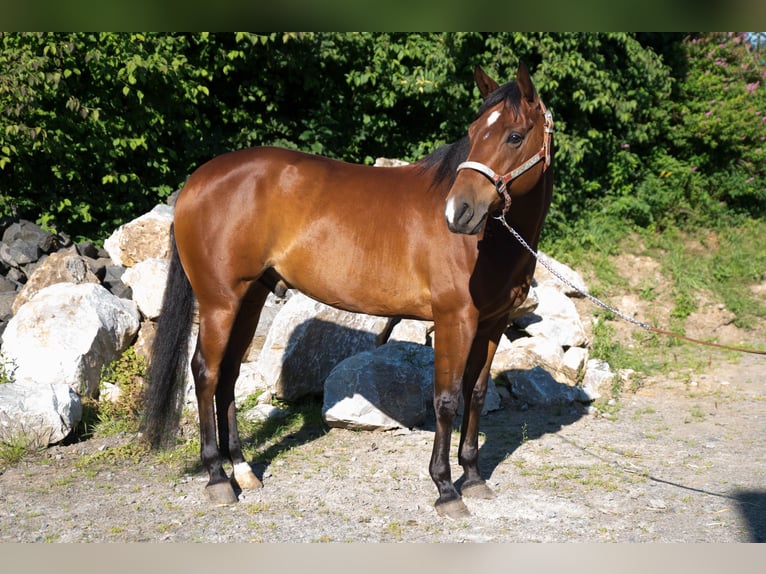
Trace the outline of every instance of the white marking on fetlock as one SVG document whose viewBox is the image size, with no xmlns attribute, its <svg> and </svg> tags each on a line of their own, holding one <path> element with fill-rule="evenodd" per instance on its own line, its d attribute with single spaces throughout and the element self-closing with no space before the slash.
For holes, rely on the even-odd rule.
<svg viewBox="0 0 766 574">
<path fill-rule="evenodd" d="M 255 475 L 247 462 L 234 464 L 233 471 L 234 477 L 241 489 L 256 489 L 262 487 L 262 483 Z"/>
</svg>

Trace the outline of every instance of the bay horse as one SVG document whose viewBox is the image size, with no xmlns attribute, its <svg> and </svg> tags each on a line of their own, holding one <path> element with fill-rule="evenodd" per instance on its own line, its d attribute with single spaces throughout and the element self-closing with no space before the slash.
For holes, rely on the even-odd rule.
<svg viewBox="0 0 766 574">
<path fill-rule="evenodd" d="M 171 239 L 171 263 L 144 396 L 143 435 L 153 447 L 162 447 L 175 438 L 188 359 L 186 352 L 195 298 L 198 304 L 199 332 L 191 363 L 198 406 L 202 461 L 210 477 L 205 490 L 213 504 L 237 502 L 233 481 L 242 489 L 262 487 L 242 453 L 237 427 L 234 388 L 244 354 L 252 338 L 268 293 L 281 285 L 294 288 L 319 301 L 347 311 L 433 321 L 435 435 L 429 470 L 439 494 L 434 506 L 441 516 L 458 517 L 470 514 L 450 476 L 450 437 L 461 393 L 465 404 L 457 459 L 464 470 L 462 497 L 492 498 L 494 494 L 480 474 L 478 463 L 479 426 L 491 362 L 512 310 L 526 299 L 537 261 L 494 219 L 498 213 L 535 248 L 551 201 L 553 185 L 552 120 L 535 89 L 526 66 L 520 62 L 515 80 L 500 86 L 477 66 L 474 75 L 483 102 L 466 136 L 407 166 L 381 168 L 357 165 L 272 146 L 246 149 L 215 157 L 191 173 L 176 202 Z M 232 464 L 231 480 L 224 469 L 224 460 Z"/>
</svg>

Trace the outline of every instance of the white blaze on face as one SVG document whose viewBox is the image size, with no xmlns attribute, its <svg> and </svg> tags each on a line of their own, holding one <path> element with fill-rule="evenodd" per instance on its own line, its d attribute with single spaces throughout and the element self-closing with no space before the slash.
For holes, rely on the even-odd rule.
<svg viewBox="0 0 766 574">
<path fill-rule="evenodd" d="M 454 225 L 455 209 L 455 197 L 450 198 L 446 205 L 445 214 L 446 220 Z"/>
<path fill-rule="evenodd" d="M 495 110 L 489 115 L 487 119 L 486 126 L 489 127 L 491 126 L 497 121 L 501 114 L 501 112 L 497 110 Z"/>
</svg>

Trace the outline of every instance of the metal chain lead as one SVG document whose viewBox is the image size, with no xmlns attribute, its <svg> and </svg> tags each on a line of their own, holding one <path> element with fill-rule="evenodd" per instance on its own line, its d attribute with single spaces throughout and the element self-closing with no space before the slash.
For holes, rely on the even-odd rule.
<svg viewBox="0 0 766 574">
<path fill-rule="evenodd" d="M 532 248 L 516 230 L 507 223 L 504 215 L 494 216 L 519 242 L 525 248 L 536 258 L 538 262 L 560 281 L 586 298 L 596 305 L 633 324 L 644 329 L 649 330 L 654 329 L 649 325 L 637 320 L 618 310 L 586 292 L 580 287 L 576 285 L 557 271 L 544 259 L 540 257 L 539 253 Z"/>
</svg>

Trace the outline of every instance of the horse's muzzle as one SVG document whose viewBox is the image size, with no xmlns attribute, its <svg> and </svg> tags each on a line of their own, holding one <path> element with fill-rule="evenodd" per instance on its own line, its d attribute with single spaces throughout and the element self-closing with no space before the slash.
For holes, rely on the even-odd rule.
<svg viewBox="0 0 766 574">
<path fill-rule="evenodd" d="M 483 208 L 478 211 L 468 203 L 452 197 L 447 203 L 445 210 L 445 217 L 449 230 L 454 233 L 460 233 L 469 235 L 473 235 L 477 233 L 482 229 L 487 217 L 487 210 Z"/>
</svg>

